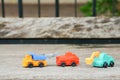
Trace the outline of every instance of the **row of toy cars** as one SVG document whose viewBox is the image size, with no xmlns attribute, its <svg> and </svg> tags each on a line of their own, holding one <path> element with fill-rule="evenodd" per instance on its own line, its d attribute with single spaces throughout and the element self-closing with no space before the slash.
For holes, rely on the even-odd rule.
<svg viewBox="0 0 120 80">
<path fill-rule="evenodd" d="M 54 54 L 45 54 L 37 55 L 33 53 L 30 53 L 26 55 L 25 56 L 23 60 L 22 65 L 24 67 L 30 67 L 28 68 L 37 67 L 44 67 L 48 64 L 47 63 L 46 59 L 49 58 L 54 57 L 56 56 L 56 63 L 58 66 L 63 66 L 61 67 L 70 66 L 74 67 L 78 65 L 79 65 L 79 63 L 80 61 L 78 56 L 71 52 L 66 52 L 65 55 L 57 56 L 55 55 L 57 55 L 56 53 Z M 115 63 L 114 64 L 114 59 L 109 55 L 107 53 L 93 52 L 90 58 L 86 58 L 85 60 L 86 64 L 91 65 L 95 67 L 103 67 L 105 68 L 109 67 L 113 67 Z"/>
<path fill-rule="evenodd" d="M 22 63 L 23 67 L 27 67 L 32 68 L 34 66 L 35 67 L 39 66 L 40 67 L 45 67 L 47 64 L 46 59 L 49 58 L 53 57 L 56 56 L 56 61 L 56 64 L 59 66 L 65 67 L 66 66 L 75 66 L 79 64 L 79 59 L 76 55 L 71 52 L 66 52 L 66 54 L 61 56 L 57 56 L 55 55 L 58 55 L 56 53 L 54 54 L 49 55 L 51 54 L 46 55 L 48 54 L 44 55 L 46 54 L 37 55 L 33 53 L 30 53 L 26 55 L 25 56 Z"/>
</svg>

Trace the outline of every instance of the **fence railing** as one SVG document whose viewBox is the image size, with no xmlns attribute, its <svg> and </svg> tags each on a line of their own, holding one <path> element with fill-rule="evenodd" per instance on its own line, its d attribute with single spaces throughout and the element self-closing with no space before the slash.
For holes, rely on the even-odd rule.
<svg viewBox="0 0 120 80">
<path fill-rule="evenodd" d="M 23 10 L 23 0 L 18 0 L 18 17 L 20 17 L 20 18 L 24 17 Z M 54 1 L 55 3 L 55 17 L 60 17 L 60 5 L 59 1 L 61 0 L 56 0 Z M 2 10 L 1 8 L 2 12 L 1 10 L 2 14 L 2 17 L 5 17 L 5 0 L 1 0 L 1 6 Z M 96 7 L 96 1 L 98 0 L 92 0 L 93 4 L 93 8 L 92 11 L 93 15 L 91 16 L 97 16 Z M 77 8 L 78 10 L 77 1 L 79 0 L 74 0 L 74 17 L 77 17 Z M 38 17 L 41 17 L 41 0 L 38 0 L 37 4 L 38 8 Z M 114 17 L 115 11 L 115 0 L 113 0 L 113 6 L 112 4 L 113 7 L 113 11 L 112 9 L 113 15 Z"/>
<path fill-rule="evenodd" d="M 24 15 L 23 12 L 24 14 L 23 9 L 23 0 L 18 0 L 18 17 L 22 18 L 23 16 L 24 18 Z M 61 0 L 56 0 L 54 1 L 55 3 L 55 17 L 60 17 L 60 2 L 59 1 Z M 5 17 L 5 2 L 4 1 L 6 0 L 1 0 L 1 6 L 2 10 L 1 8 L 2 12 L 1 10 L 2 13 L 2 17 Z M 96 8 L 96 1 L 98 0 L 92 0 L 93 2 L 93 7 L 92 11 L 93 15 L 91 16 L 96 16 L 97 15 Z M 77 0 L 74 0 L 74 17 L 77 17 L 77 11 L 78 7 L 77 4 Z M 38 17 L 42 16 L 41 15 L 41 0 L 38 0 L 38 5 L 37 3 L 38 7 Z M 113 16 L 115 13 L 115 0 L 113 0 L 113 6 L 112 4 L 113 8 Z"/>
<path fill-rule="evenodd" d="M 1 6 L 2 10 L 1 8 L 2 12 L 1 10 L 2 14 L 2 17 L 5 17 L 5 9 L 4 0 L 1 0 Z"/>
</svg>

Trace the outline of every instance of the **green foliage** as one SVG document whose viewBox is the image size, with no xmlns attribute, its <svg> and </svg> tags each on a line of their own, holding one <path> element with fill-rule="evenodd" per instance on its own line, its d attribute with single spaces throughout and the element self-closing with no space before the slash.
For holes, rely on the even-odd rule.
<svg viewBox="0 0 120 80">
<path fill-rule="evenodd" d="M 103 15 L 112 16 L 113 8 L 112 4 L 113 6 L 113 0 L 96 0 L 97 2 L 96 7 L 97 15 Z M 86 16 L 91 16 L 92 14 L 92 4 L 93 6 L 92 0 L 89 0 L 86 4 L 80 7 L 80 11 Z M 120 10 L 119 12 L 117 5 L 118 7 L 118 2 L 120 1 L 116 0 L 115 1 L 115 9 L 116 13 L 115 14 L 116 16 L 120 15 Z"/>
</svg>

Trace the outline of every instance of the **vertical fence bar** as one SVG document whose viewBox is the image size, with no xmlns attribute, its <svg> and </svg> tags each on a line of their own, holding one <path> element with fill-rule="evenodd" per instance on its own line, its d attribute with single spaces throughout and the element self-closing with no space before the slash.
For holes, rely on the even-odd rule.
<svg viewBox="0 0 120 80">
<path fill-rule="evenodd" d="M 112 15 L 115 16 L 115 9 L 116 1 L 114 0 L 112 0 Z"/>
<path fill-rule="evenodd" d="M 22 0 L 18 0 L 18 14 L 20 18 L 23 18 L 23 5 Z"/>
<path fill-rule="evenodd" d="M 59 0 L 55 0 L 55 16 L 58 17 L 59 17 Z"/>
<path fill-rule="evenodd" d="M 40 0 L 38 0 L 38 17 L 41 17 L 41 7 Z"/>
<path fill-rule="evenodd" d="M 2 8 L 1 6 L 2 10 L 1 8 L 2 12 L 2 17 L 5 17 L 5 9 L 4 0 L 1 0 Z"/>
<path fill-rule="evenodd" d="M 74 4 L 75 2 L 75 17 L 77 17 L 77 0 L 75 0 Z"/>
<path fill-rule="evenodd" d="M 97 15 L 96 8 L 96 3 L 97 5 L 96 0 L 93 0 L 93 11 L 92 9 L 93 13 L 92 16 L 96 17 L 95 16 Z"/>
</svg>

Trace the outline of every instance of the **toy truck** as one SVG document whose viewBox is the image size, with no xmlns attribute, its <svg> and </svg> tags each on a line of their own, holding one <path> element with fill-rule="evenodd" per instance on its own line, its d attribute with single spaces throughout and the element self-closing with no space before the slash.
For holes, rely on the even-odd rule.
<svg viewBox="0 0 120 80">
<path fill-rule="evenodd" d="M 26 68 L 29 67 L 29 68 L 36 67 L 41 67 L 39 68 L 44 67 L 47 65 L 46 59 L 49 58 L 56 56 L 56 52 L 55 54 L 51 54 L 45 55 L 46 54 L 37 55 L 32 52 L 28 53 L 30 54 L 25 55 L 25 57 L 24 57 L 22 62 L 22 66 Z"/>
<path fill-rule="evenodd" d="M 114 67 L 114 63 L 115 65 L 114 60 L 112 57 L 113 56 L 108 55 L 108 54 L 103 52 L 101 53 L 97 51 L 98 52 L 93 52 L 90 58 L 86 58 L 86 64 L 91 65 L 95 67 L 104 67 L 105 68 L 110 67 Z"/>
<path fill-rule="evenodd" d="M 35 67 L 39 67 L 37 66 L 42 67 L 43 67 L 47 65 L 46 58 L 46 56 L 44 55 L 38 55 L 32 54 L 29 54 L 25 55 L 25 56 L 23 60 L 23 64 L 22 62 L 23 67 L 28 67 L 30 68 Z"/>
<path fill-rule="evenodd" d="M 65 55 L 59 56 L 56 57 L 56 64 L 59 66 L 65 67 L 66 66 L 70 66 L 74 67 L 78 65 L 79 63 L 79 59 L 76 55 L 71 52 L 66 52 Z"/>
</svg>

